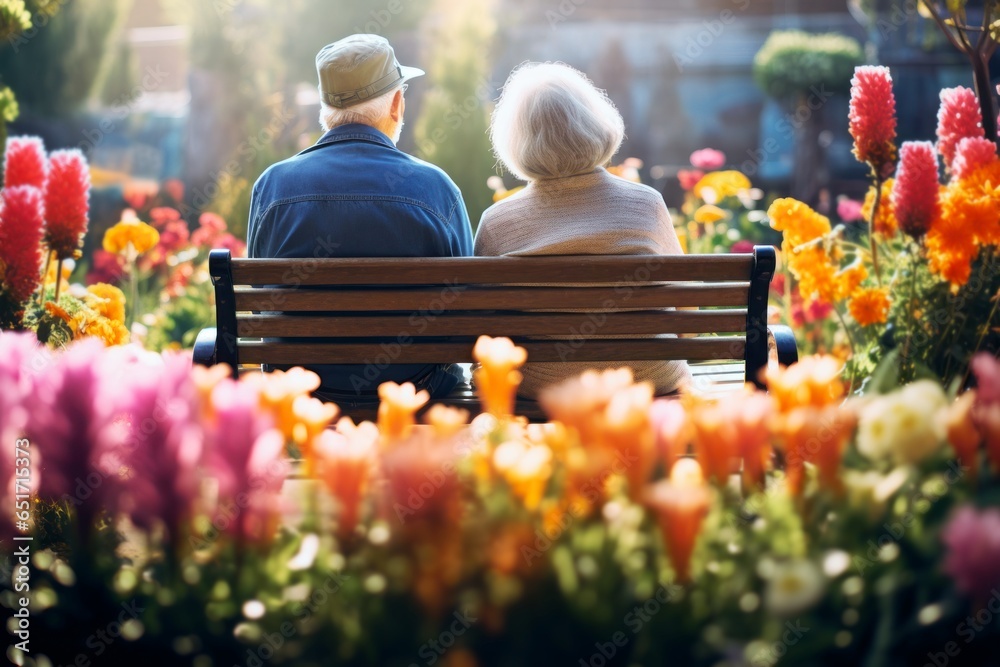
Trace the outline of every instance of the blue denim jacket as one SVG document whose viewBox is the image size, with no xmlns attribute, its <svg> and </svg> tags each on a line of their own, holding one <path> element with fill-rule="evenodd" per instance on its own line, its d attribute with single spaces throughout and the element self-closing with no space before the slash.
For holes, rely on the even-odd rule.
<svg viewBox="0 0 1000 667">
<path fill-rule="evenodd" d="M 428 257 L 471 256 L 473 252 L 471 226 L 461 193 L 451 179 L 439 168 L 399 151 L 385 134 L 371 127 L 352 123 L 329 130 L 316 144 L 295 156 L 269 167 L 253 186 L 248 233 L 248 256 L 265 258 L 362 257 Z M 415 380 L 435 371 L 436 365 L 385 365 L 373 359 L 355 365 L 314 367 L 326 388 L 373 394 L 380 382 Z"/>
</svg>

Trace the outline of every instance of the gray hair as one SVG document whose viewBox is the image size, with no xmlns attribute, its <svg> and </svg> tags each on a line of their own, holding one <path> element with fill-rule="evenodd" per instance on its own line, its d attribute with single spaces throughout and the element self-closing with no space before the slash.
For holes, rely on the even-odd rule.
<svg viewBox="0 0 1000 667">
<path fill-rule="evenodd" d="M 398 87 L 371 99 L 347 108 L 335 108 L 321 101 L 320 120 L 323 129 L 327 131 L 335 127 L 348 124 L 362 124 L 374 127 L 389 117 L 395 91 Z"/>
<path fill-rule="evenodd" d="M 605 92 L 599 89 L 581 72 L 563 63 L 526 63 L 513 71 L 505 84 L 493 114 L 490 133 L 495 155 L 509 172 L 523 180 L 530 181 L 564 177 L 588 172 L 608 163 L 624 140 L 624 123 L 622 117 Z"/>
</svg>

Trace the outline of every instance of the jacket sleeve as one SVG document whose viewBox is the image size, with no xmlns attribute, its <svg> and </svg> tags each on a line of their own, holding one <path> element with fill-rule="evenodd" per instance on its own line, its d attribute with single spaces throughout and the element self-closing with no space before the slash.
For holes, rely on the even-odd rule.
<svg viewBox="0 0 1000 667">
<path fill-rule="evenodd" d="M 247 257 L 252 258 L 260 257 L 259 240 L 259 233 L 260 229 L 258 219 L 260 204 L 258 196 L 258 182 L 253 185 L 251 196 L 247 232 Z"/>
</svg>

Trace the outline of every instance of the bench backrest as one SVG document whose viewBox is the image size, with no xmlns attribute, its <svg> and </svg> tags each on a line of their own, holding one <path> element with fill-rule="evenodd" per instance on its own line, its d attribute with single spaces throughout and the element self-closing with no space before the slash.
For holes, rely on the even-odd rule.
<svg viewBox="0 0 1000 667">
<path fill-rule="evenodd" d="M 579 256 L 470 258 L 232 259 L 228 250 L 212 250 L 209 269 L 215 287 L 217 316 L 217 362 L 231 365 L 264 363 L 284 365 L 470 362 L 478 335 L 508 336 L 527 349 L 530 361 L 746 360 L 747 380 L 756 382 L 759 370 L 767 364 L 766 314 L 769 284 L 775 268 L 775 251 L 769 246 L 757 246 L 751 254 L 664 256 Z M 715 334 L 711 336 L 650 338 L 657 334 Z M 537 310 L 577 310 L 589 312 L 541 312 Z M 694 307 L 702 310 L 661 310 Z M 280 343 L 260 340 L 281 337 Z"/>
</svg>

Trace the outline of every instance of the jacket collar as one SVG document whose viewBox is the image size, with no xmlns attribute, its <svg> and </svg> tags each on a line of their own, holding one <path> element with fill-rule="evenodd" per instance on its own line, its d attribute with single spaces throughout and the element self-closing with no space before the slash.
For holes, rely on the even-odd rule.
<svg viewBox="0 0 1000 667">
<path fill-rule="evenodd" d="M 328 131 L 312 146 L 301 152 L 310 152 L 326 145 L 352 140 L 361 140 L 384 145 L 391 148 L 396 148 L 387 135 L 372 127 L 361 124 L 346 124 L 334 128 Z"/>
</svg>

